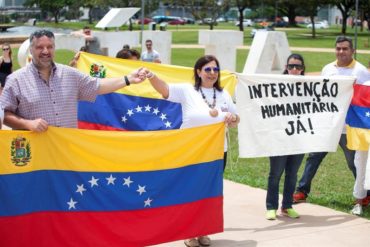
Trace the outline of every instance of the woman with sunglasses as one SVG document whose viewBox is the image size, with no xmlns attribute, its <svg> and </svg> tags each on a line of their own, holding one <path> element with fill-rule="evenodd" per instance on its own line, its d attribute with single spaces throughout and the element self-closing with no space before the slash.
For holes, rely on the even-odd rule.
<svg viewBox="0 0 370 247">
<path fill-rule="evenodd" d="M 299 218 L 299 214 L 292 208 L 293 200 L 293 195 L 297 179 L 297 173 L 305 154 L 296 154 L 294 155 L 274 156 L 269 158 L 270 160 L 270 170 L 268 180 L 268 184 L 266 200 L 266 206 L 267 210 L 266 215 L 266 219 L 271 220 L 275 220 L 279 202 L 279 185 L 282 174 L 285 170 L 285 177 L 281 212 L 282 214 L 291 218 Z M 288 58 L 286 68 L 282 74 L 297 75 L 304 75 L 305 67 L 303 57 L 298 54 L 291 54 Z"/>
<path fill-rule="evenodd" d="M 10 45 L 11 44 L 6 43 L 2 45 L 3 56 L 0 56 L 0 84 L 1 82 L 0 91 L 0 95 L 5 85 L 5 81 L 7 76 L 12 73 L 12 60 L 11 55 L 12 57 L 12 51 Z"/>
<path fill-rule="evenodd" d="M 220 86 L 220 68 L 218 60 L 213 55 L 205 55 L 197 60 L 194 67 L 193 72 L 195 84 L 186 83 L 182 84 L 168 84 L 147 69 L 142 70 L 146 75 L 154 88 L 157 91 L 166 99 L 170 101 L 180 103 L 182 107 L 182 124 L 180 128 L 188 128 L 220 122 L 224 121 L 229 127 L 236 127 L 239 121 L 239 117 L 236 113 L 236 108 L 229 93 Z M 208 236 L 198 236 L 200 237 L 185 240 L 185 245 L 189 247 L 208 246 L 212 243 Z M 227 151 L 227 143 L 225 137 L 224 156 L 224 170 L 226 165 Z"/>
</svg>

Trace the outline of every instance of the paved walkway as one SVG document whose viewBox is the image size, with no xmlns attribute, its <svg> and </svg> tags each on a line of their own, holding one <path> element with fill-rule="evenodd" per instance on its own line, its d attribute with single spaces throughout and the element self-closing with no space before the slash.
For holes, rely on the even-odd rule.
<svg viewBox="0 0 370 247">
<path fill-rule="evenodd" d="M 212 247 L 288 247 L 359 247 L 370 246 L 370 221 L 365 219 L 348 214 L 323 207 L 307 203 L 298 204 L 293 207 L 302 215 L 299 219 L 292 219 L 282 216 L 278 217 L 276 221 L 269 221 L 265 219 L 265 203 L 266 191 L 224 180 L 224 232 L 210 236 L 212 240 Z M 158 247 L 184 247 L 183 240 L 159 245 L 155 245 Z"/>
</svg>

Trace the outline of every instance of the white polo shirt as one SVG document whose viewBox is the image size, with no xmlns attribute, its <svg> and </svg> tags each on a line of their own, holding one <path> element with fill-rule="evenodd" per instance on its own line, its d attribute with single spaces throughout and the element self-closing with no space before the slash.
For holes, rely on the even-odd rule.
<svg viewBox="0 0 370 247">
<path fill-rule="evenodd" d="M 341 75 L 346 76 L 355 76 L 356 78 L 356 83 L 358 84 L 362 84 L 365 82 L 370 80 L 370 74 L 366 67 L 360 63 L 353 59 L 353 61 L 349 65 L 344 67 L 340 67 L 337 65 L 337 61 L 335 61 L 326 65 L 323 69 L 320 75 L 327 76 Z"/>
</svg>

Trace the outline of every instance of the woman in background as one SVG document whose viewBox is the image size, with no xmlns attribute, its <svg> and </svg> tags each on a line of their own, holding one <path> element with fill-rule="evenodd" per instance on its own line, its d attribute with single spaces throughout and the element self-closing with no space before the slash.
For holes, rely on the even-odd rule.
<svg viewBox="0 0 370 247">
<path fill-rule="evenodd" d="M 12 73 L 12 65 L 13 67 L 12 60 L 12 51 L 10 45 L 11 44 L 6 43 L 2 45 L 2 56 L 0 56 L 0 84 L 1 82 L 0 90 L 0 94 L 1 94 L 3 87 L 4 89 L 6 79 L 8 75 Z"/>
<path fill-rule="evenodd" d="M 275 220 L 279 202 L 279 185 L 282 174 L 285 170 L 285 178 L 281 211 L 282 214 L 291 218 L 299 218 L 299 214 L 292 208 L 293 200 L 293 194 L 295 189 L 297 178 L 297 173 L 305 154 L 295 154 L 293 155 L 287 155 L 270 157 L 270 171 L 268 179 L 268 184 L 266 200 L 266 206 L 267 210 L 266 215 L 266 219 L 271 220 Z M 302 56 L 298 54 L 291 54 L 287 60 L 286 68 L 282 74 L 297 75 L 304 75 L 305 69 L 304 61 Z"/>
</svg>

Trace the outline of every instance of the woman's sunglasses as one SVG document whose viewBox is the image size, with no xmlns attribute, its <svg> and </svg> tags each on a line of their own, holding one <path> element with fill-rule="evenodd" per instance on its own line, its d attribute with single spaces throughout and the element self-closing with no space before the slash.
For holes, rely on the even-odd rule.
<svg viewBox="0 0 370 247">
<path fill-rule="evenodd" d="M 212 70 L 214 73 L 218 73 L 220 71 L 219 67 L 205 67 L 204 70 L 206 73 L 211 73 Z"/>
<path fill-rule="evenodd" d="M 288 64 L 287 67 L 288 70 L 293 70 L 295 68 L 297 70 L 303 70 L 304 66 L 300 64 Z"/>
<path fill-rule="evenodd" d="M 2 48 L 3 51 L 11 50 L 9 48 Z"/>
</svg>

